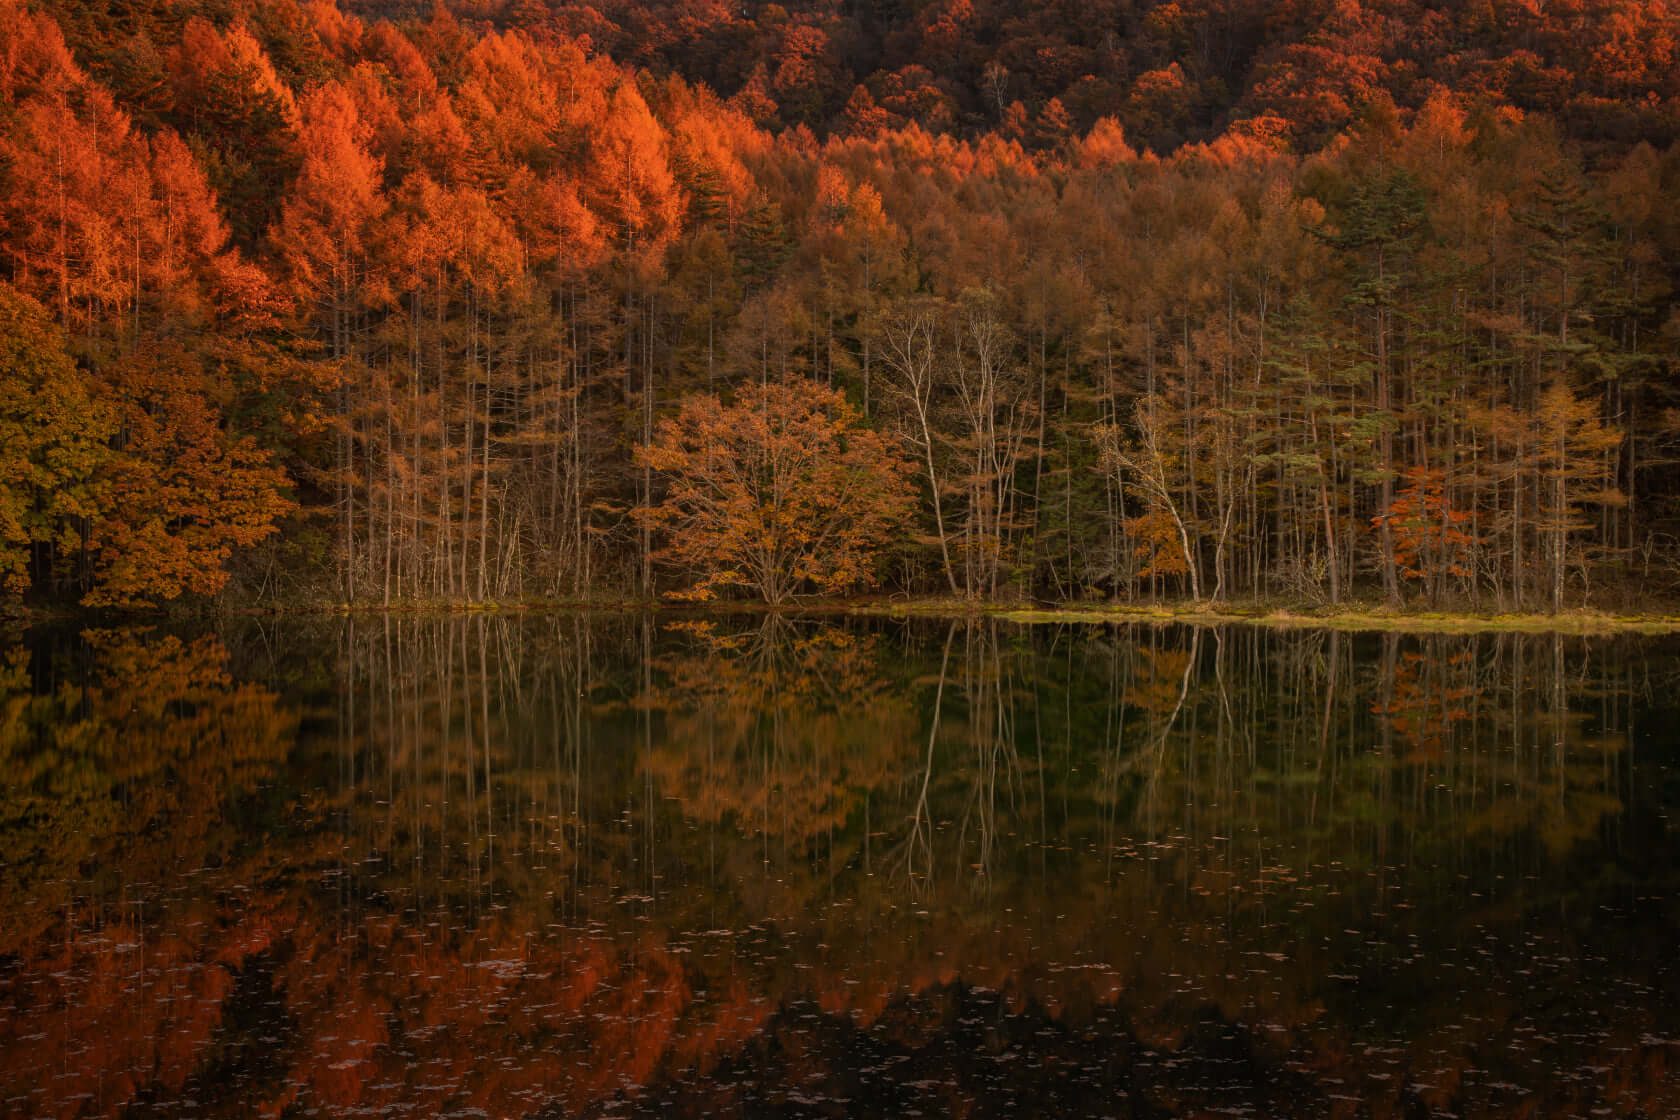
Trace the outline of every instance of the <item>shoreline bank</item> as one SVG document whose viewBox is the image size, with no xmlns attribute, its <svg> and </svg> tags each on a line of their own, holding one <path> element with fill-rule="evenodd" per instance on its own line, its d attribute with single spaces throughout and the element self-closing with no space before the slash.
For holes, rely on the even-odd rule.
<svg viewBox="0 0 1680 1120">
<path fill-rule="evenodd" d="M 1245 602 L 1136 604 L 1074 602 L 1057 604 L 931 599 L 809 599 L 774 606 L 751 602 L 694 603 L 627 599 L 607 601 L 538 600 L 495 602 L 453 602 L 368 605 L 336 603 L 240 606 L 206 610 L 98 611 L 23 608 L 0 617 L 0 621 L 24 625 L 81 620 L 107 625 L 113 622 L 178 621 L 195 616 L 210 617 L 494 615 L 651 612 L 671 616 L 778 613 L 803 616 L 985 618 L 1026 625 L 1061 624 L 1123 624 L 1243 625 L 1287 629 L 1322 629 L 1432 633 L 1513 632 L 1584 634 L 1638 633 L 1656 635 L 1680 632 L 1680 612 L 1625 613 L 1582 608 L 1559 613 L 1477 612 L 1389 608 L 1378 605 L 1308 606 Z"/>
</svg>

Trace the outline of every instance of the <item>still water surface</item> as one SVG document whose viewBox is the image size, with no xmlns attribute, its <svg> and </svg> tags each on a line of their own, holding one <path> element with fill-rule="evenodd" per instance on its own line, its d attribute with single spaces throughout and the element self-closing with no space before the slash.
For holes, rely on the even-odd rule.
<svg viewBox="0 0 1680 1120">
<path fill-rule="evenodd" d="M 995 622 L 606 616 L 244 622 L 215 632 L 38 630 L 6 636 L 0 671 L 0 1116 L 197 1116 L 1680 1116 L 1680 643 L 1673 639 L 1351 634 L 1146 626 L 1024 627 Z"/>
</svg>

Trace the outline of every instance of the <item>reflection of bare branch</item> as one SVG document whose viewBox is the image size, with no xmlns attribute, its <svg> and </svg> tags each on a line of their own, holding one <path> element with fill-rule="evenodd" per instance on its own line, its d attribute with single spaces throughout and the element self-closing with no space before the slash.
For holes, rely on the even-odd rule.
<svg viewBox="0 0 1680 1120">
<path fill-rule="evenodd" d="M 962 849 L 971 817 L 977 824 L 980 839 L 976 865 L 982 879 L 991 873 L 996 836 L 998 762 L 1002 761 L 1009 790 L 1013 794 L 1019 773 L 1019 757 L 1015 747 L 1014 712 L 1006 682 L 995 622 L 971 628 L 967 673 L 971 729 L 977 764 L 974 784 L 958 839 L 958 849 Z M 979 667 L 973 667 L 977 640 Z"/>
<path fill-rule="evenodd" d="M 956 628 L 956 622 L 952 621 L 944 647 L 929 734 L 927 756 L 919 794 L 913 814 L 911 828 L 902 845 L 904 853 L 901 863 L 912 895 L 919 895 L 921 888 L 917 881 L 916 863 L 918 856 L 922 857 L 924 869 L 920 877 L 924 884 L 931 880 L 933 863 L 932 840 L 933 825 L 928 809 L 928 796 L 933 766 L 934 751 L 940 727 L 943 697 L 948 672 L 950 651 Z"/>
<path fill-rule="evenodd" d="M 1144 801 L 1149 815 L 1153 816 L 1155 801 L 1164 768 L 1164 746 L 1172 731 L 1187 699 L 1190 683 L 1199 658 L 1201 627 L 1193 627 L 1191 647 L 1181 677 L 1177 700 L 1167 720 L 1138 759 L 1146 773 Z"/>
<path fill-rule="evenodd" d="M 1330 752 L 1330 732 L 1337 687 L 1337 670 L 1340 659 L 1339 632 L 1332 629 L 1329 633 L 1329 645 L 1323 706 L 1320 721 L 1317 778 L 1314 782 L 1308 817 L 1308 821 L 1316 821 L 1319 794 L 1324 768 Z"/>
</svg>

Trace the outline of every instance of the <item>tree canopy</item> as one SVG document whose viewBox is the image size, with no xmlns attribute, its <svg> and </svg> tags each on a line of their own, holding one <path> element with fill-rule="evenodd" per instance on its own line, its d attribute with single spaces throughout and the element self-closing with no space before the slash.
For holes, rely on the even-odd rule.
<svg viewBox="0 0 1680 1120">
<path fill-rule="evenodd" d="M 662 501 L 639 512 L 659 529 L 664 542 L 656 558 L 698 574 L 688 596 L 709 598 L 723 588 L 743 587 L 774 605 L 803 590 L 834 594 L 874 583 L 879 556 L 905 522 L 912 507 L 907 462 L 884 436 L 862 425 L 860 415 L 840 393 L 819 385 L 790 382 L 743 386 L 729 405 L 708 394 L 688 398 L 675 415 L 660 421 L 653 442 L 640 452 L 641 461 L 671 479 Z"/>
<path fill-rule="evenodd" d="M 0 1 L 0 285 L 13 337 L 0 527 L 8 592 L 120 606 L 206 598 L 373 603 L 645 597 L 687 576 L 712 595 L 855 589 L 885 579 L 902 591 L 976 597 L 1427 599 L 1513 609 L 1680 594 L 1679 222 L 1667 201 L 1680 190 L 1678 16 L 1666 3 L 1440 5 L 1414 0 L 1288 6 L 943 2 L 916 10 L 807 0 L 743 10 L 622 0 L 559 8 L 495 1 L 436 5 L 424 16 L 375 4 L 136 5 L 120 20 L 82 0 Z M 655 516 L 693 475 L 654 464 L 679 445 L 666 421 L 697 431 L 754 394 L 806 396 L 809 418 L 845 416 L 842 450 L 875 440 L 910 464 L 911 502 L 893 503 L 889 565 L 836 560 L 708 568 Z M 881 509 L 847 510 L 875 538 Z"/>
</svg>

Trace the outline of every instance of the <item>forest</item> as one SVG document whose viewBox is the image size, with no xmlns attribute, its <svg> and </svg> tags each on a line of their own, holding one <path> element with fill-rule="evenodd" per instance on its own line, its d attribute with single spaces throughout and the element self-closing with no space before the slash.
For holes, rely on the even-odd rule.
<svg viewBox="0 0 1680 1120">
<path fill-rule="evenodd" d="M 1649 607 L 1680 595 L 1680 10 L 1663 1 L 1155 0 L 790 0 L 790 4 L 461 2 L 429 5 L 223 0 L 0 0 L 0 579 L 4 601 L 114 608 L 761 599 L 880 594 L 954 600 L 1363 602 L 1505 611 Z"/>
</svg>

